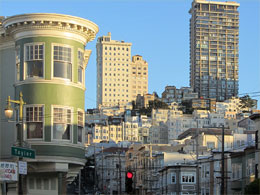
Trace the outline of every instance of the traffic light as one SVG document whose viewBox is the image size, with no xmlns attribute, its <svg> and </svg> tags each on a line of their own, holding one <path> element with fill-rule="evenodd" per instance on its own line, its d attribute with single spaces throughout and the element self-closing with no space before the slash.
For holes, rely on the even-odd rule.
<svg viewBox="0 0 260 195">
<path fill-rule="evenodd" d="M 133 190 L 132 183 L 133 185 L 133 172 L 129 171 L 126 172 L 125 186 L 125 190 L 127 193 L 131 193 Z"/>
</svg>

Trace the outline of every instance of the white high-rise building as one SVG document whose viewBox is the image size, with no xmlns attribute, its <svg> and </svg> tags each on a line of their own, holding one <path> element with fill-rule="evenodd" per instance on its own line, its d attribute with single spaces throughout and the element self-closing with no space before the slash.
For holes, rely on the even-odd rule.
<svg viewBox="0 0 260 195">
<path fill-rule="evenodd" d="M 96 46 L 97 52 L 97 107 L 101 106 L 111 106 L 124 105 L 132 100 L 131 93 L 131 80 L 130 82 L 131 74 L 131 43 L 127 43 L 123 41 L 117 41 L 111 39 L 111 32 L 107 36 L 103 36 L 98 38 Z"/>
<path fill-rule="evenodd" d="M 117 41 L 111 39 L 111 33 L 105 36 L 99 37 L 96 45 L 97 53 L 97 107 L 104 106 L 102 107 L 124 106 L 128 103 L 136 99 L 138 94 L 143 95 L 148 93 L 148 64 L 140 55 L 136 55 L 131 58 L 131 49 L 132 43 L 127 43 L 123 41 Z"/>
</svg>

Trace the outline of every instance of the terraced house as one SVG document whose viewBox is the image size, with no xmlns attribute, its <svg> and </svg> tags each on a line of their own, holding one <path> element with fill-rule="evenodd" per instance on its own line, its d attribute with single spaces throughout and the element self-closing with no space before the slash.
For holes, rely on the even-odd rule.
<svg viewBox="0 0 260 195">
<path fill-rule="evenodd" d="M 27 102 L 23 107 L 23 133 L 24 141 L 37 151 L 35 159 L 24 158 L 23 160 L 28 162 L 28 173 L 23 179 L 23 191 L 27 194 L 62 194 L 66 193 L 66 185 L 73 180 L 85 163 L 84 142 L 84 112 L 85 70 L 91 51 L 85 49 L 86 44 L 94 39 L 98 30 L 98 26 L 91 21 L 81 18 L 67 15 L 44 13 L 37 13 L 35 14 L 29 14 L 17 15 L 1 19 L 0 34 L 0 75 L 1 80 L 0 84 L 1 108 L 1 119 L 4 119 L 3 111 L 6 105 L 5 101 L 10 94 L 12 99 L 19 99 L 19 93 L 22 92 L 24 102 Z M 1 161 L 17 161 L 16 157 L 11 156 L 11 147 L 14 143 L 16 139 L 16 131 L 15 123 L 10 121 L 2 120 L 1 125 L 1 153 Z"/>
</svg>

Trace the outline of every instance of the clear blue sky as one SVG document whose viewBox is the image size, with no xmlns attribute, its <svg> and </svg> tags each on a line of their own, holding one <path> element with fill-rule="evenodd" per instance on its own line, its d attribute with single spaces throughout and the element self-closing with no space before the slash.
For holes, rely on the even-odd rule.
<svg viewBox="0 0 260 195">
<path fill-rule="evenodd" d="M 93 51 L 86 70 L 86 101 L 85 108 L 94 108 L 96 104 L 96 43 L 97 37 L 105 35 L 110 31 L 114 40 L 122 40 L 132 43 L 132 55 L 140 54 L 149 63 L 149 93 L 156 91 L 160 96 L 166 85 L 175 85 L 176 87 L 189 86 L 189 20 L 190 16 L 188 12 L 191 6 L 192 0 L 0 0 L 0 15 L 5 16 L 9 16 L 26 13 L 55 13 L 66 14 L 81 17 L 92 21 L 99 26 L 99 31 L 95 40 L 89 43 L 86 48 Z M 260 92 L 260 0 L 236 0 L 240 4 L 239 13 L 240 11 L 239 66 L 239 93 Z M 254 98 L 259 100 L 259 96 Z"/>
</svg>

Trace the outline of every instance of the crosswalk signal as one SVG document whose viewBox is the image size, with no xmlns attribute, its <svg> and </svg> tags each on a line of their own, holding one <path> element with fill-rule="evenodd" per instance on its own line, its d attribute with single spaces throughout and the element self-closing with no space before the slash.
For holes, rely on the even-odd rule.
<svg viewBox="0 0 260 195">
<path fill-rule="evenodd" d="M 125 190 L 127 193 L 131 193 L 133 190 L 132 183 L 133 185 L 133 173 L 131 171 L 127 171 L 126 174 L 125 186 Z"/>
</svg>

